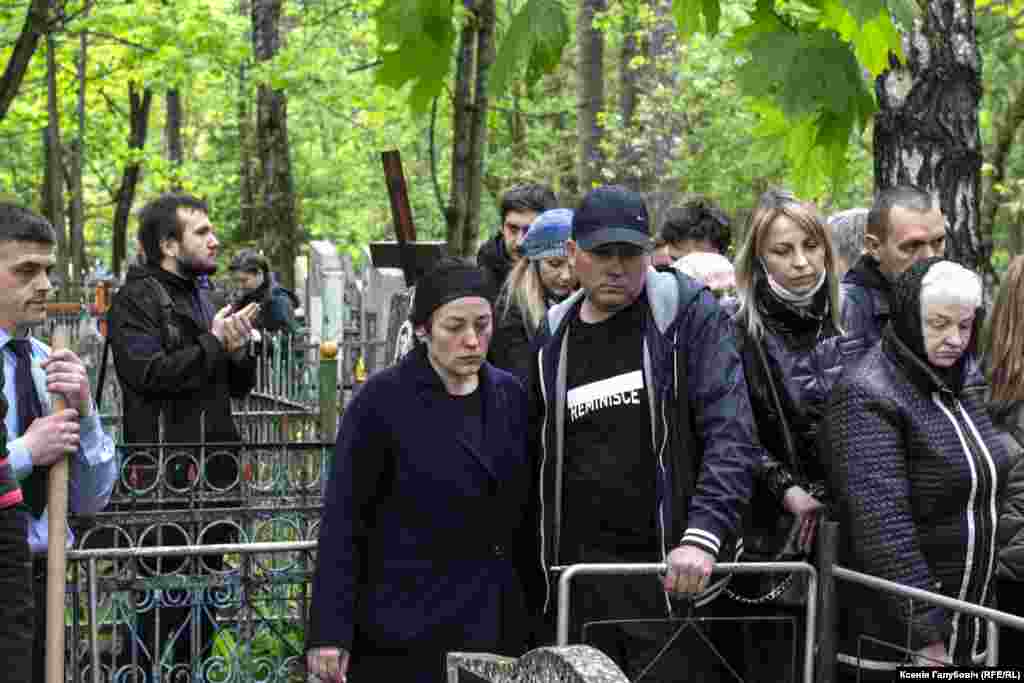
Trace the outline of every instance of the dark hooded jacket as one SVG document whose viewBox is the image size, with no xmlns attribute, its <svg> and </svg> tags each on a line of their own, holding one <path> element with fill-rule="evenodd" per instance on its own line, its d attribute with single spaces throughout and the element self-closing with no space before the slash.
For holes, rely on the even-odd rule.
<svg viewBox="0 0 1024 683">
<path fill-rule="evenodd" d="M 500 230 L 494 237 L 483 244 L 477 252 L 477 265 L 485 269 L 491 278 L 494 290 L 498 291 L 504 284 L 513 266 L 513 262 L 506 249 L 503 235 Z"/>
<path fill-rule="evenodd" d="M 991 580 L 996 558 L 997 493 L 1009 463 L 985 409 L 984 380 L 969 349 L 952 369 L 941 370 L 926 362 L 920 311 L 920 287 L 926 271 L 940 259 L 929 259 L 914 266 L 901 277 L 893 298 L 893 318 L 881 341 L 852 366 L 835 387 L 822 428 L 822 454 L 840 526 L 839 562 L 842 566 L 902 584 L 979 604 L 990 604 L 993 596 Z M 976 619 L 920 602 L 910 604 L 906 599 L 871 588 L 841 581 L 838 592 L 842 615 L 839 651 L 840 664 L 857 665 L 858 650 L 863 658 L 862 667 L 893 670 L 904 659 L 900 652 L 860 637 L 865 636 L 915 650 L 942 639 L 956 664 L 977 663 L 984 649 L 984 630 Z"/>
<path fill-rule="evenodd" d="M 736 318 L 737 333 L 760 442 L 764 447 L 764 456 L 758 473 L 759 491 L 765 494 L 756 496 L 751 521 L 756 529 L 762 521 L 769 525 L 764 531 L 774 532 L 774 515 L 756 512 L 780 512 L 784 492 L 794 484 L 814 493 L 823 488 L 825 475 L 817 455 L 817 434 L 832 388 L 839 379 L 845 366 L 863 353 L 863 340 L 843 338 L 835 326 L 831 313 L 828 283 L 823 284 L 808 308 L 800 308 L 781 300 L 771 290 L 761 269 L 755 273 L 753 300 L 765 330 L 760 342 L 768 368 L 762 361 L 755 341 L 749 336 L 746 315 Z M 795 460 L 788 451 L 782 425 L 782 417 L 774 397 L 768 373 L 778 393 L 779 402 L 794 441 Z"/>
<path fill-rule="evenodd" d="M 204 413 L 206 442 L 239 442 L 241 438 L 232 416 L 231 399 L 245 397 L 254 386 L 256 377 L 254 357 L 237 363 L 210 331 L 214 313 L 196 279 L 183 277 L 153 266 L 131 266 L 125 284 L 114 297 L 109 313 L 110 339 L 114 362 L 123 391 L 124 417 L 124 442 L 129 443 L 154 443 L 158 441 L 158 416 L 163 412 L 165 428 L 164 442 L 196 442 L 200 440 L 200 419 Z M 171 310 L 165 310 L 155 280 L 168 295 Z"/>
<path fill-rule="evenodd" d="M 289 290 L 272 281 L 270 276 L 266 275 L 262 284 L 255 289 L 243 293 L 233 305 L 234 310 L 239 310 L 251 303 L 258 303 L 261 307 L 260 312 L 254 322 L 254 327 L 273 333 L 280 332 L 294 332 L 295 328 L 294 310 L 299 307 L 299 301 L 297 296 Z"/>
<path fill-rule="evenodd" d="M 746 382 L 731 323 L 706 286 L 672 269 L 657 271 L 649 269 L 644 287 L 649 308 L 645 315 L 643 365 L 650 406 L 652 441 L 650 450 L 638 446 L 635 457 L 648 457 L 655 461 L 657 499 L 651 501 L 657 522 L 656 537 L 650 539 L 652 560 L 664 561 L 671 549 L 681 544 L 695 545 L 725 562 L 736 558 L 736 541 L 741 530 L 741 516 L 749 503 L 755 466 L 762 456 L 755 432 Z M 560 564 L 563 492 L 557 488 L 563 477 L 568 358 L 568 331 L 583 302 L 583 289 L 549 310 L 539 333 L 537 361 L 531 383 L 541 490 L 540 533 L 541 565 L 546 568 Z M 719 594 L 727 582 L 719 578 L 696 598 L 701 605 Z M 551 586 L 544 595 L 545 612 L 551 603 Z"/>
<path fill-rule="evenodd" d="M 842 315 L 842 322 L 846 336 L 852 339 L 863 338 L 863 347 L 865 351 L 881 339 L 883 331 L 891 316 L 891 305 L 892 285 L 879 268 L 879 262 L 873 257 L 865 253 L 844 276 L 841 287 Z"/>
</svg>

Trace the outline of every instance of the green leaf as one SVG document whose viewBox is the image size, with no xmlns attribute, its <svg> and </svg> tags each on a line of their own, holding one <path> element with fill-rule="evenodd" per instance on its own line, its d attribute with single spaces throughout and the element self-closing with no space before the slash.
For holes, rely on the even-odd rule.
<svg viewBox="0 0 1024 683">
<path fill-rule="evenodd" d="M 492 91 L 500 93 L 506 90 L 525 65 L 528 83 L 534 83 L 545 73 L 552 71 L 561 61 L 562 54 L 571 37 L 566 10 L 560 0 L 528 0 L 514 16 L 503 38 L 491 71 Z"/>
<path fill-rule="evenodd" d="M 378 29 L 378 41 L 382 63 L 376 74 L 379 83 L 398 90 L 411 83 L 410 104 L 414 110 L 420 113 L 426 112 L 434 98 L 442 89 L 451 66 L 451 55 L 455 40 L 453 21 L 452 3 L 445 0 L 390 0 L 381 7 L 375 15 Z"/>
<path fill-rule="evenodd" d="M 886 4 L 886 0 L 842 0 L 843 4 L 854 19 L 861 25 L 865 24 L 887 10 Z"/>
<path fill-rule="evenodd" d="M 721 14 L 720 0 L 673 0 L 672 6 L 678 29 L 684 40 L 702 31 L 710 35 L 714 35 L 718 33 Z"/>
<path fill-rule="evenodd" d="M 721 9 L 719 0 L 704 0 L 703 9 L 706 25 L 706 31 L 708 35 L 713 36 L 718 34 L 721 15 Z"/>
<path fill-rule="evenodd" d="M 904 31 L 909 31 L 912 27 L 917 14 L 917 4 L 912 0 L 889 0 L 888 4 L 891 16 L 895 23 L 899 24 Z"/>
</svg>

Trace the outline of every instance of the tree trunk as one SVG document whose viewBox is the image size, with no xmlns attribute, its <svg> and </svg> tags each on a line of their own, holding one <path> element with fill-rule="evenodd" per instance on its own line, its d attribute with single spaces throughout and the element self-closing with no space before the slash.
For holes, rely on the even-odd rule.
<svg viewBox="0 0 1024 683">
<path fill-rule="evenodd" d="M 488 129 L 487 122 L 489 106 L 489 94 L 488 81 L 490 68 L 494 61 L 496 52 L 495 43 L 496 15 L 495 0 L 480 0 L 477 16 L 478 29 L 474 95 L 471 122 L 471 142 L 469 170 L 468 202 L 465 220 L 462 230 L 462 248 L 459 253 L 464 257 L 470 257 L 478 235 L 485 153 Z"/>
<path fill-rule="evenodd" d="M 240 68 L 240 86 L 238 96 L 238 116 L 240 167 L 240 236 L 242 241 L 256 241 L 257 237 L 254 208 L 256 204 L 254 192 L 254 182 L 253 125 L 246 74 L 246 68 L 243 64 Z"/>
<path fill-rule="evenodd" d="M 182 188 L 180 174 L 184 156 L 182 134 L 182 110 L 181 97 L 177 88 L 169 88 L 165 96 L 166 115 L 165 124 L 165 141 L 167 158 L 171 165 L 172 171 L 170 189 L 176 192 L 180 192 Z"/>
<path fill-rule="evenodd" d="M 56 46 L 52 34 L 46 36 L 47 50 L 47 106 L 48 122 L 46 130 L 46 142 L 45 199 L 43 212 L 56 231 L 57 241 L 57 265 L 56 270 L 61 281 L 69 277 L 68 268 L 69 259 L 65 216 L 64 171 L 59 118 L 60 112 L 57 90 L 57 69 L 55 52 Z"/>
<path fill-rule="evenodd" d="M 260 84 L 257 97 L 257 118 L 256 141 L 260 163 L 260 172 L 256 194 L 258 198 L 255 216 L 256 231 L 266 242 L 272 263 L 285 287 L 295 288 L 294 265 L 300 239 L 297 221 L 296 200 L 291 166 L 287 122 L 287 99 L 284 93 L 265 84 Z M 252 15 L 254 51 L 257 61 L 269 61 L 276 55 L 281 45 L 280 27 L 283 0 L 252 0 Z"/>
<path fill-rule="evenodd" d="M 4 118 L 19 89 L 40 39 L 47 29 L 49 0 L 32 0 L 27 12 L 25 22 L 17 39 L 0 81 L 0 121 Z"/>
<path fill-rule="evenodd" d="M 78 76 L 79 85 L 77 107 L 77 134 L 74 142 L 72 155 L 70 240 L 73 265 L 73 276 L 77 282 L 83 282 L 87 269 L 84 233 L 84 200 L 83 177 L 85 142 L 87 68 L 87 34 L 83 31 L 79 37 Z"/>
<path fill-rule="evenodd" d="M 601 173 L 604 161 L 600 143 L 604 135 L 599 116 L 604 108 L 604 77 L 603 73 L 604 39 L 603 32 L 594 26 L 595 16 L 607 8 L 606 0 L 581 0 L 577 17 L 577 41 L 579 51 L 577 69 L 578 117 L 577 122 L 580 190 L 585 193 L 595 185 L 601 183 Z"/>
<path fill-rule="evenodd" d="M 649 124 L 646 131 L 644 148 L 649 156 L 645 164 L 641 159 L 641 165 L 647 167 L 649 175 L 645 187 L 648 210 L 654 227 L 658 229 L 665 213 L 676 200 L 682 188 L 680 180 L 672 175 L 672 165 L 677 157 L 679 143 L 684 137 L 687 125 L 686 113 L 673 106 L 678 100 L 686 81 L 678 78 L 678 35 L 673 17 L 671 0 L 651 0 L 656 22 L 648 37 L 649 80 L 644 90 L 649 93 Z M 664 93 L 658 97 L 654 93 Z"/>
<path fill-rule="evenodd" d="M 899 65 L 893 60 L 891 69 L 879 76 L 875 86 L 880 107 L 875 120 L 874 150 L 876 191 L 899 184 L 912 184 L 932 193 L 940 204 L 948 225 L 947 255 L 969 268 L 991 274 L 989 259 L 991 246 L 983 242 L 979 229 L 980 172 L 982 160 L 977 111 L 981 94 L 981 60 L 976 41 L 973 0 L 931 0 L 922 4 L 925 13 L 915 23 L 912 33 L 904 39 L 907 64 Z"/>
<path fill-rule="evenodd" d="M 471 132 L 472 128 L 472 87 L 475 71 L 476 46 L 478 34 L 475 14 L 476 0 L 464 0 L 467 16 L 460 34 L 460 40 L 456 58 L 455 87 L 453 96 L 452 151 L 452 163 L 447 221 L 446 240 L 449 254 L 460 254 L 465 251 L 463 229 L 468 211 L 472 148 Z"/>
<path fill-rule="evenodd" d="M 127 235 L 127 227 L 142 167 L 141 162 L 127 163 L 124 169 L 120 186 L 115 197 L 116 203 L 113 223 L 112 268 L 114 275 L 118 277 L 122 274 L 126 255 Z M 140 96 L 135 83 L 129 83 L 130 119 L 129 148 L 140 150 L 144 148 L 148 133 L 149 114 L 152 102 L 152 91 L 146 88 Z"/>
<path fill-rule="evenodd" d="M 1016 81 L 1010 89 L 1010 101 L 1006 109 L 997 119 L 994 126 L 993 143 L 985 156 L 992 168 L 992 172 L 982 178 L 983 190 L 980 224 L 980 234 L 986 242 L 992 241 L 996 219 L 1001 202 L 1001 192 L 996 188 L 1005 181 L 1009 154 L 1019 129 L 1024 120 L 1024 81 Z"/>
</svg>

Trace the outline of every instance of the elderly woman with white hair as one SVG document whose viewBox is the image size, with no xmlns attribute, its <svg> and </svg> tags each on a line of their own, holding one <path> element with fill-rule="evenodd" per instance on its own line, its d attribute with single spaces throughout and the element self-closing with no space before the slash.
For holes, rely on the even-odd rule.
<svg viewBox="0 0 1024 683">
<path fill-rule="evenodd" d="M 985 410 L 984 381 L 973 354 L 981 308 L 983 288 L 977 275 L 950 261 L 932 257 L 913 266 L 896 281 L 892 317 L 881 341 L 851 367 L 834 389 L 821 432 L 821 452 L 841 529 L 839 564 L 851 569 L 978 604 L 989 604 L 993 596 L 992 576 L 996 558 L 997 493 L 1007 471 L 1007 457 Z M 892 680 L 894 668 L 911 662 L 922 666 L 982 663 L 985 649 L 985 632 L 979 619 L 842 581 L 838 596 L 842 613 L 839 652 L 839 680 L 865 680 Z"/>
</svg>

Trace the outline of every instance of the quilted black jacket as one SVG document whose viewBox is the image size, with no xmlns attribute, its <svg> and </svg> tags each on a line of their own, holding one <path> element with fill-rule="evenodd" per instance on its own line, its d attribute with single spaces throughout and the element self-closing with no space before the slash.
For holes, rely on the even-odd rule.
<svg viewBox="0 0 1024 683">
<path fill-rule="evenodd" d="M 879 344 L 851 367 L 834 389 L 822 428 L 824 464 L 836 503 L 836 515 L 841 526 L 840 565 L 900 583 L 980 604 L 992 602 L 991 576 L 995 565 L 998 484 L 1007 469 L 1007 457 L 984 408 L 984 380 L 970 356 L 963 364 L 954 387 L 944 382 L 888 328 Z M 859 647 L 862 666 L 875 669 L 892 668 L 905 659 L 899 652 L 859 637 L 868 636 L 902 647 L 916 650 L 942 638 L 955 662 L 964 665 L 981 654 L 984 633 L 975 619 L 917 602 L 911 607 L 905 599 L 840 581 L 838 595 L 842 608 L 839 662 L 856 665 Z"/>
</svg>

